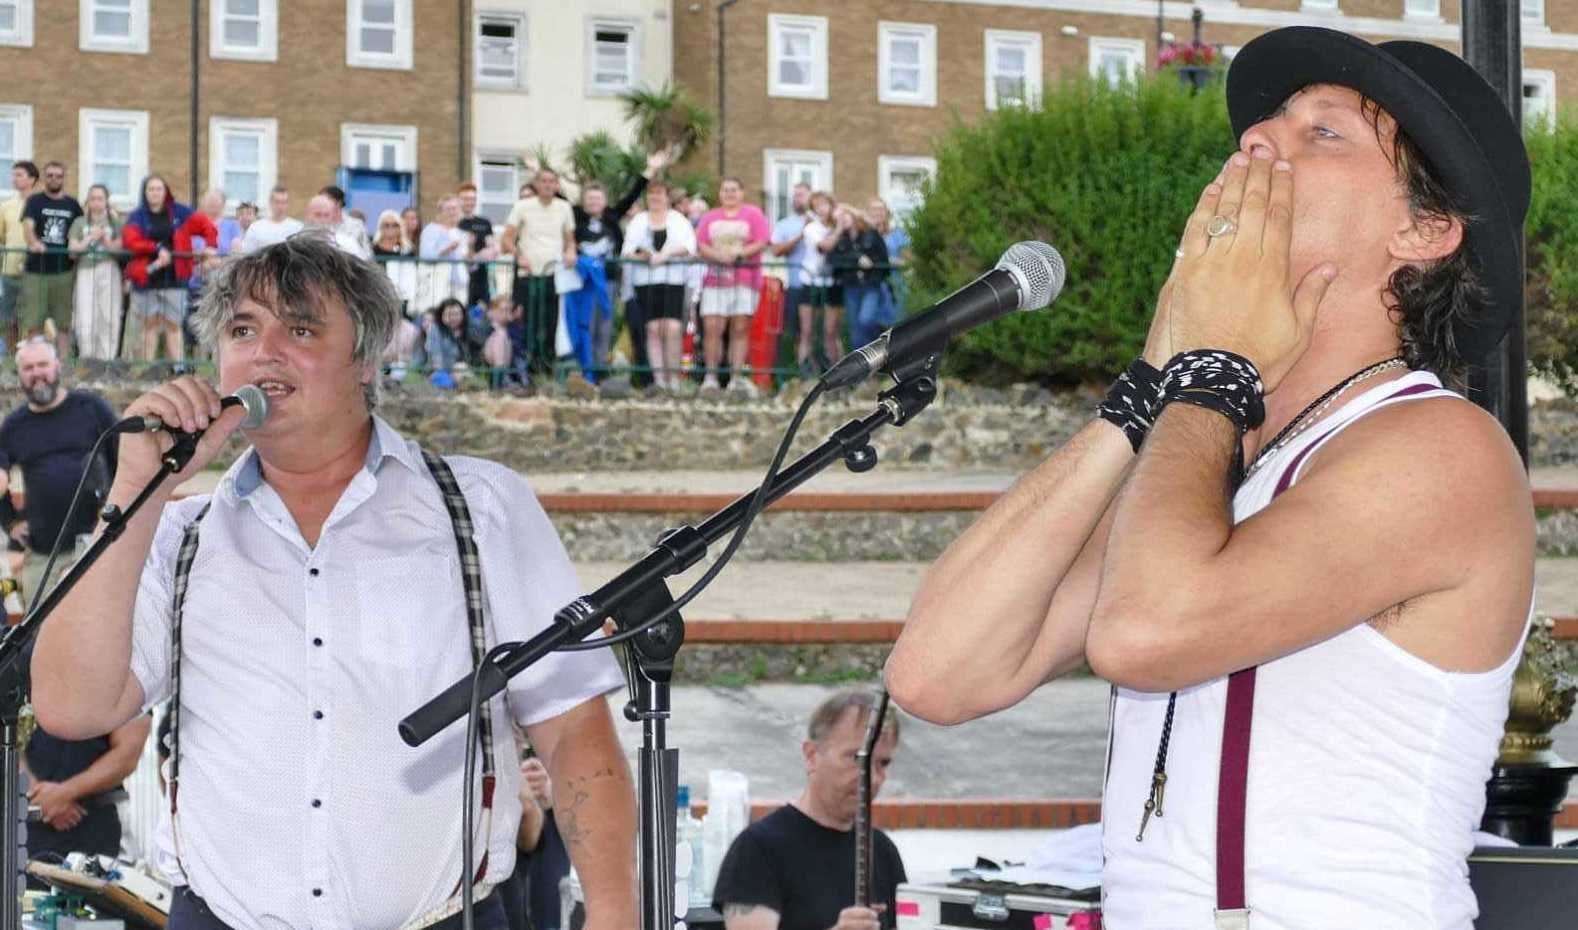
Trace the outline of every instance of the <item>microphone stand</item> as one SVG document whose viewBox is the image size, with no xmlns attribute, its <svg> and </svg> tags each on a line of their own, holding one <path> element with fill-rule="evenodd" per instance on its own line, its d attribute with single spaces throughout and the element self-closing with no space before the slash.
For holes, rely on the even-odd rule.
<svg viewBox="0 0 1578 930">
<path fill-rule="evenodd" d="M 685 525 L 665 532 L 651 552 L 606 584 L 558 610 L 550 627 L 474 672 L 481 678 L 480 695 L 483 703 L 504 689 L 511 679 L 561 645 L 585 639 L 612 616 L 621 627 L 631 630 L 672 603 L 664 579 L 687 569 L 705 557 L 707 546 L 731 533 L 743 520 L 754 496 L 752 490 L 696 526 Z M 674 800 L 677 777 L 677 751 L 664 746 L 665 724 L 670 715 L 669 688 L 673 657 L 683 642 L 683 623 L 676 614 L 632 641 L 632 659 L 639 673 L 631 676 L 636 697 L 626 709 L 626 717 L 644 723 L 644 742 L 641 754 L 641 930 L 672 930 L 674 922 Z M 892 372 L 896 383 L 879 396 L 876 410 L 839 428 L 824 442 L 781 470 L 768 489 L 764 505 L 776 501 L 841 458 L 852 472 L 862 473 L 876 466 L 879 456 L 868 440 L 881 426 L 903 426 L 936 398 L 939 352 Z M 405 717 L 397 727 L 406 744 L 417 747 L 469 712 L 473 677 L 470 673 Z"/>
<path fill-rule="evenodd" d="M 195 449 L 196 436 L 182 436 L 162 458 L 161 469 L 125 509 L 109 504 L 100 512 L 104 530 L 63 576 L 39 599 L 25 617 L 0 637 L 0 786 L 5 794 L 0 799 L 0 878 L 0 930 L 20 930 L 22 878 L 25 866 L 21 859 L 20 825 L 26 812 L 19 791 L 21 755 L 18 724 L 22 706 L 27 703 L 29 688 L 27 661 L 39 626 L 87 571 L 123 533 L 128 523 L 169 476 L 185 467 Z"/>
</svg>

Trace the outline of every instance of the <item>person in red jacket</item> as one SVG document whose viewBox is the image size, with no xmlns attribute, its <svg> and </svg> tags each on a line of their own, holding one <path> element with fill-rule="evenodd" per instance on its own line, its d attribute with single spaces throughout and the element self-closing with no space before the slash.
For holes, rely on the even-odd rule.
<svg viewBox="0 0 1578 930">
<path fill-rule="evenodd" d="M 186 284 L 193 271 L 192 236 L 201 235 L 206 243 L 218 243 L 218 229 L 206 215 L 174 200 L 163 177 L 151 174 L 143 183 L 139 207 L 130 215 L 123 231 L 123 247 L 133 255 L 125 273 L 132 286 L 130 312 L 142 326 L 143 360 L 153 361 L 157 356 L 160 337 L 164 337 L 168 358 L 178 362 L 184 359 L 182 324 L 188 311 L 188 291 Z M 207 252 L 218 254 L 211 246 Z"/>
</svg>

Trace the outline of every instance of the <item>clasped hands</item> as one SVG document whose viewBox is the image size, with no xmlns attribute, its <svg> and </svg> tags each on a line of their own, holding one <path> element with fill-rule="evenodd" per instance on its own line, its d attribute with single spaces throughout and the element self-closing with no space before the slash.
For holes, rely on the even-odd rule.
<svg viewBox="0 0 1578 930">
<path fill-rule="evenodd" d="M 1278 159 L 1265 145 L 1256 145 L 1251 153 L 1235 152 L 1216 180 L 1206 186 L 1188 220 L 1172 270 L 1160 294 L 1144 357 L 1159 369 L 1177 352 L 1199 349 L 1224 349 L 1248 358 L 1259 369 L 1268 394 L 1307 350 L 1320 304 L 1339 269 L 1332 263 L 1320 263 L 1295 282 L 1290 264 L 1294 214 L 1294 172 L 1290 163 Z"/>
</svg>

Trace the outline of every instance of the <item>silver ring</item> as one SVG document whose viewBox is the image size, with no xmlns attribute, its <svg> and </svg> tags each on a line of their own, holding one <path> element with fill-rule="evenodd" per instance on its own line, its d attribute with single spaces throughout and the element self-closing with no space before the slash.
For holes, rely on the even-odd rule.
<svg viewBox="0 0 1578 930">
<path fill-rule="evenodd" d="M 1207 237 L 1214 238 L 1233 234 L 1236 230 L 1236 223 L 1232 218 L 1221 215 L 1216 215 L 1211 218 L 1206 228 Z"/>
<path fill-rule="evenodd" d="M 1181 247 L 1175 250 L 1175 258 L 1181 258 L 1185 257 L 1185 251 Z"/>
</svg>

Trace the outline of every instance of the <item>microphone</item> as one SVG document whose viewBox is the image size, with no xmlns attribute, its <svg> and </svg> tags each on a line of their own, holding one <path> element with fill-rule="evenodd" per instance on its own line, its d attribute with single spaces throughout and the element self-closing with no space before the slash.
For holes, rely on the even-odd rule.
<svg viewBox="0 0 1578 930">
<path fill-rule="evenodd" d="M 254 429 L 262 425 L 268 415 L 268 405 L 266 394 L 254 384 L 244 384 L 233 394 L 221 399 L 221 409 L 240 405 L 246 409 L 247 414 L 240 425 L 244 429 Z M 154 431 L 182 432 L 178 426 L 167 425 L 157 416 L 131 416 L 123 419 L 115 424 L 112 431 L 118 434 Z"/>
<path fill-rule="evenodd" d="M 993 269 L 939 301 L 928 310 L 899 322 L 873 341 L 847 354 L 823 375 L 820 382 L 829 389 L 855 385 L 876 372 L 932 359 L 957 335 L 1016 310 L 1038 310 L 1050 304 L 1063 289 L 1066 273 L 1062 257 L 1052 246 L 1036 241 L 1023 241 L 1010 246 Z"/>
</svg>

